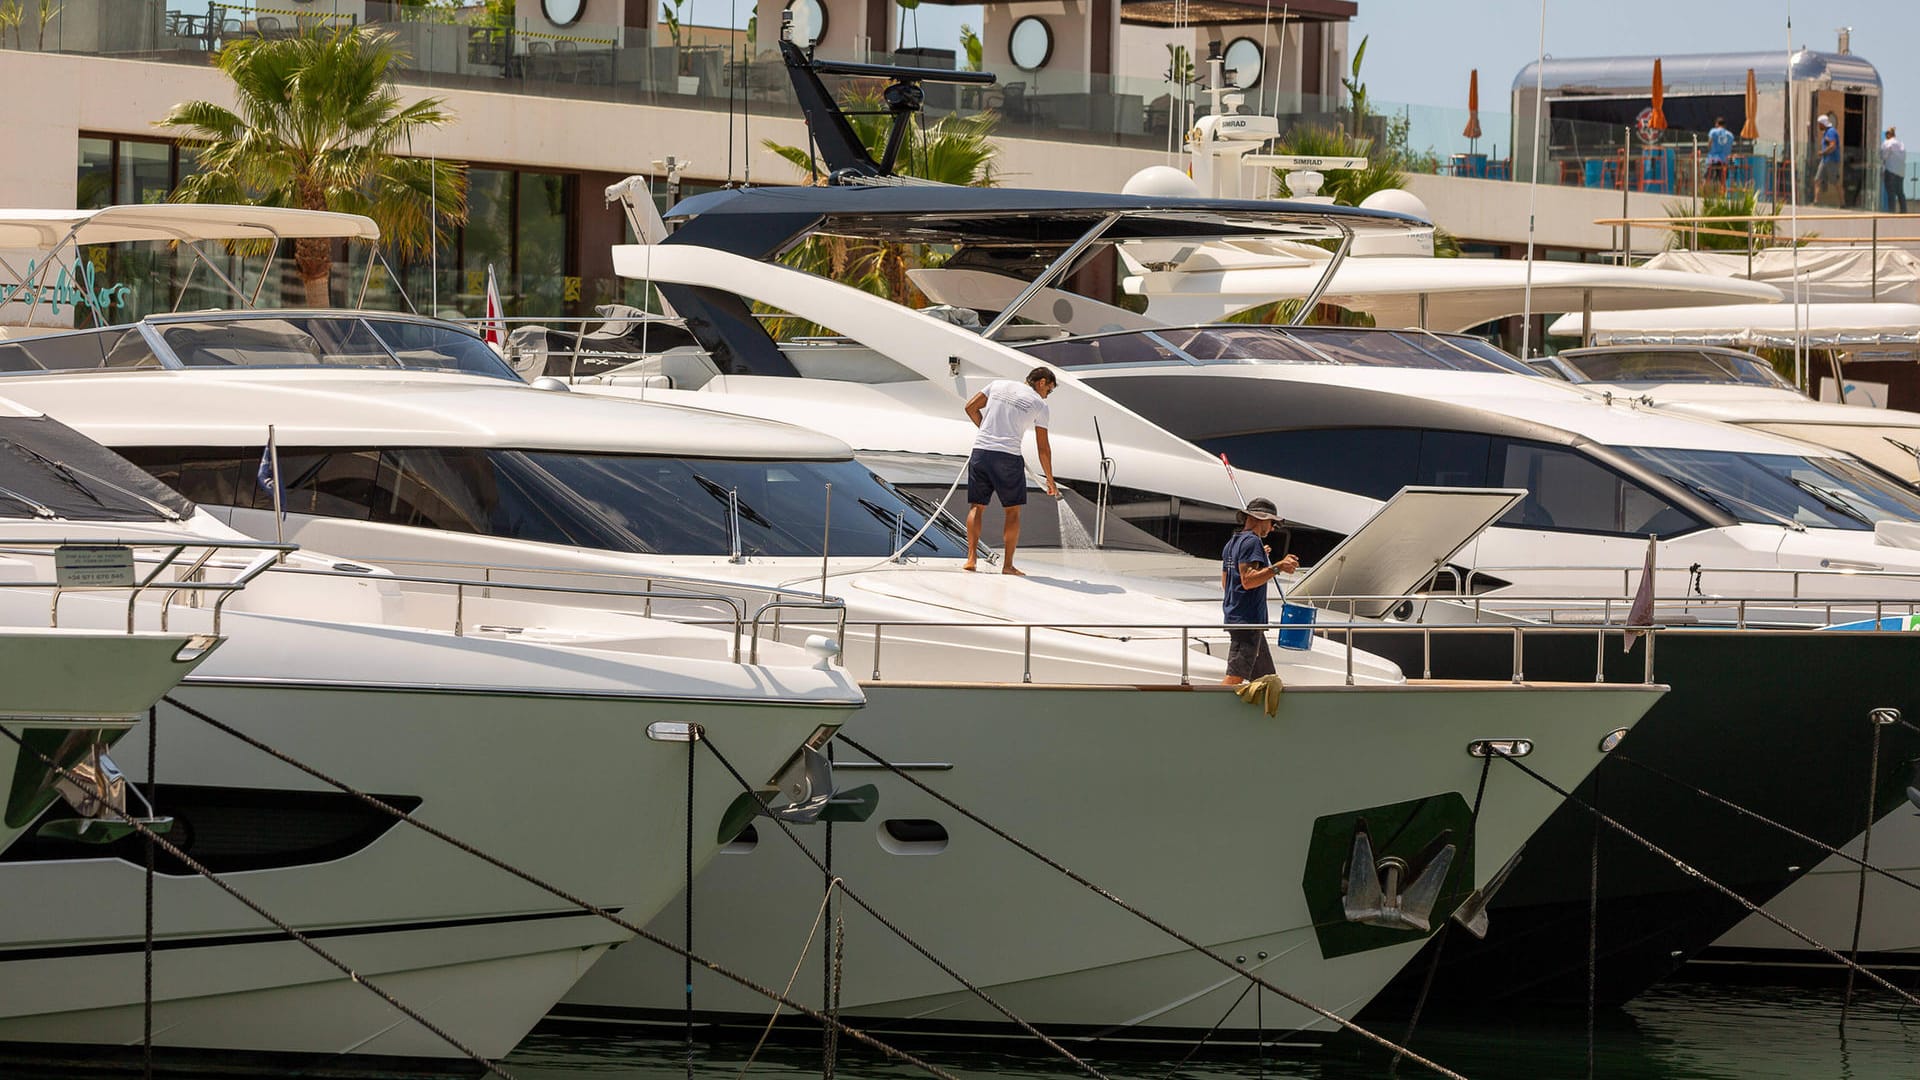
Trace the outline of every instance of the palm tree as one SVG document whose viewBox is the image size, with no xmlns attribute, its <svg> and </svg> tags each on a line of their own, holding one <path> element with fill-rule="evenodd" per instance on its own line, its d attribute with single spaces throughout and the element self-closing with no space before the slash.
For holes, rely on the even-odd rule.
<svg viewBox="0 0 1920 1080">
<path fill-rule="evenodd" d="M 990 138 L 998 117 L 989 112 L 970 116 L 949 113 L 932 124 L 911 126 L 896 169 L 897 174 L 958 186 L 995 186 L 994 166 L 999 150 Z M 787 265 L 832 278 L 901 303 L 914 303 L 916 295 L 907 276 L 908 269 L 937 265 L 941 258 L 925 246 L 851 241 L 843 237 L 816 236 L 809 239 L 782 258 Z M 853 90 L 843 96 L 842 107 L 858 138 L 877 161 L 883 151 L 891 121 L 880 96 L 872 90 Z M 762 146 L 800 169 L 811 186 L 825 183 L 817 163 L 807 149 L 764 140 Z M 810 326 L 783 327 L 775 327 L 810 333 Z"/>
<path fill-rule="evenodd" d="M 377 223 L 386 242 L 403 253 L 424 252 L 438 239 L 440 221 L 457 224 L 465 220 L 465 170 L 457 164 L 399 154 L 417 132 L 447 124 L 453 119 L 436 97 L 403 104 L 390 75 L 405 59 L 391 33 L 355 28 L 275 40 L 249 39 L 223 47 L 214 63 L 231 79 L 237 104 L 233 110 L 207 100 L 177 103 L 157 125 L 185 130 L 183 145 L 197 151 L 200 172 L 183 180 L 173 197 L 179 202 L 238 202 L 365 214 Z M 332 244 L 323 238 L 295 240 L 295 261 L 309 306 L 328 306 Z"/>
</svg>

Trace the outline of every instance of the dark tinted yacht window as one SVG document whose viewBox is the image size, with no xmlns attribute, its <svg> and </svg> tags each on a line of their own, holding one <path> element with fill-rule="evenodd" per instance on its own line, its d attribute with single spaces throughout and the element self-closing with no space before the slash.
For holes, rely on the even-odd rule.
<svg viewBox="0 0 1920 1080">
<path fill-rule="evenodd" d="M 826 484 L 832 483 L 830 555 L 888 556 L 926 523 L 928 510 L 855 462 L 686 459 L 630 455 L 452 448 L 357 449 L 282 450 L 283 506 L 289 512 L 627 552 L 724 555 L 732 550 L 730 495 L 737 492 L 742 550 L 746 555 L 819 557 L 826 525 Z M 271 510 L 272 494 L 259 480 L 259 449 L 146 447 L 126 451 L 165 482 L 199 493 L 208 503 Z M 959 557 L 965 553 L 964 535 L 938 518 L 907 553 L 911 556 Z"/>
<path fill-rule="evenodd" d="M 0 343 L 0 373 L 124 369 L 159 367 L 159 362 L 137 328 L 122 328 L 47 335 Z"/>
<path fill-rule="evenodd" d="M 1115 364 L 1186 363 L 1185 359 L 1150 332 L 1136 332 L 1069 339 L 1032 345 L 1023 349 L 1039 362 L 1058 367 L 1081 367 Z"/>
<path fill-rule="evenodd" d="M 1530 494 L 1499 520 L 1503 525 L 1618 535 L 1673 534 L 1701 527 L 1700 521 L 1645 488 L 1572 448 L 1474 433 L 1385 428 L 1348 428 L 1266 432 L 1204 440 L 1199 444 L 1212 452 L 1225 453 L 1236 466 L 1385 501 L 1405 486 L 1524 487 Z"/>
</svg>

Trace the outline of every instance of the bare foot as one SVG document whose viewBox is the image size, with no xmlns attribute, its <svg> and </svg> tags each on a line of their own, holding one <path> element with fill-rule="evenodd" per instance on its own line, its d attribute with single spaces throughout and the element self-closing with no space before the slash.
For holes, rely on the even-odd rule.
<svg viewBox="0 0 1920 1080">
<path fill-rule="evenodd" d="M 971 572 L 976 570 L 976 565 L 972 562 L 963 563 L 962 569 L 965 571 Z"/>
<path fill-rule="evenodd" d="M 1023 571 L 1011 566 L 1005 566 L 1002 571 L 1003 574 L 1017 576 L 1026 576 Z"/>
</svg>

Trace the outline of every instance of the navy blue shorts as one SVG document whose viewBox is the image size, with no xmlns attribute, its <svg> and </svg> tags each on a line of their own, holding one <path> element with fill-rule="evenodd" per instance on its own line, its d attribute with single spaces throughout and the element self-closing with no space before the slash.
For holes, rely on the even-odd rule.
<svg viewBox="0 0 1920 1080">
<path fill-rule="evenodd" d="M 996 495 L 1003 507 L 1023 506 L 1027 500 L 1026 472 L 1022 455 L 975 448 L 968 462 L 968 504 L 985 506 Z"/>
</svg>

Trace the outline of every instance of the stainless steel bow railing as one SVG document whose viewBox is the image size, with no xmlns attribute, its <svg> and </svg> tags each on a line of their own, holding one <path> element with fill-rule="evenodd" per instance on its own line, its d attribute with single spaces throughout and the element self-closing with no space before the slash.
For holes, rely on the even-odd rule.
<svg viewBox="0 0 1920 1080">
<path fill-rule="evenodd" d="M 83 536 L 59 538 L 0 539 L 0 555 L 46 560 L 57 568 L 60 549 L 126 548 L 135 569 L 131 583 L 75 585 L 61 582 L 56 568 L 54 579 L 0 580 L 0 589 L 49 590 L 49 626 L 58 628 L 62 598 L 75 593 L 97 594 L 126 591 L 126 632 L 135 633 L 137 608 L 142 598 L 155 591 L 165 590 L 159 606 L 159 627 L 168 629 L 168 615 L 176 594 L 215 594 L 212 610 L 212 633 L 220 634 L 223 609 L 228 600 L 290 552 L 297 550 L 296 545 L 225 539 L 128 539 L 109 537 Z M 225 580 L 204 580 L 211 561 L 220 553 L 252 553 L 243 565 L 220 568 L 233 571 Z M 189 552 L 198 552 L 189 564 L 179 561 Z M 170 569 L 176 571 L 173 578 L 161 579 Z"/>
</svg>

